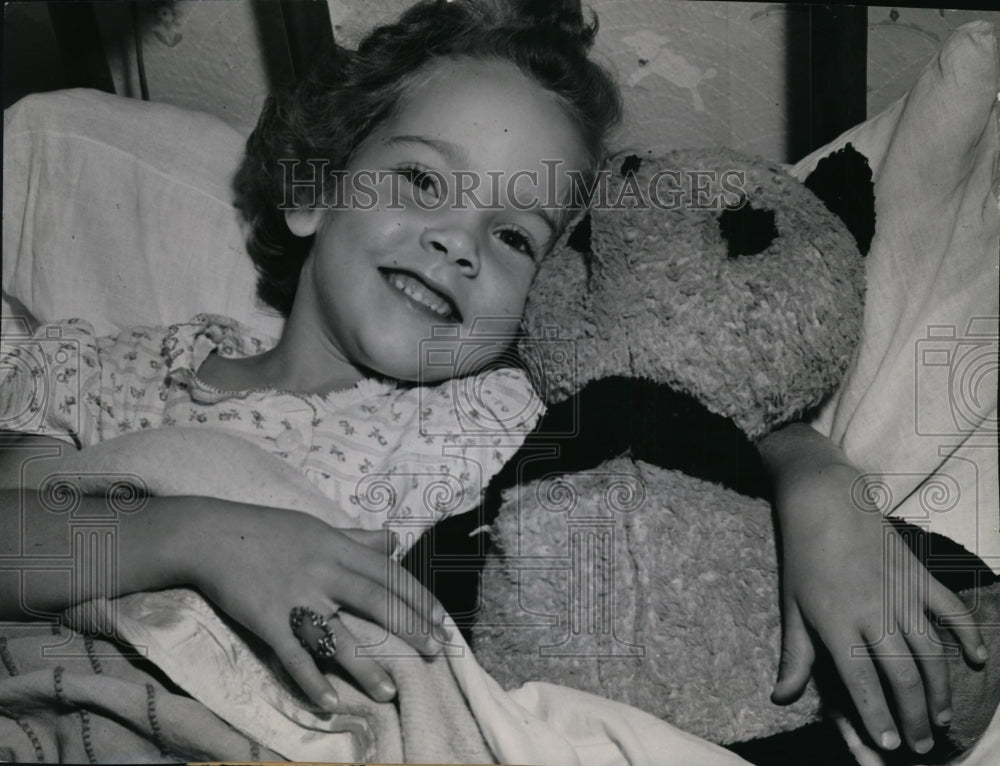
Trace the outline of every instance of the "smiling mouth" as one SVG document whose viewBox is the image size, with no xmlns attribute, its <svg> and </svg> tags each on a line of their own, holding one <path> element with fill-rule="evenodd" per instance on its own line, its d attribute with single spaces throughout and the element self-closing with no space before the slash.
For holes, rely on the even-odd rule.
<svg viewBox="0 0 1000 766">
<path fill-rule="evenodd" d="M 422 307 L 443 320 L 461 322 L 461 316 L 452 299 L 426 284 L 418 277 L 412 273 L 395 270 L 380 269 L 383 276 L 390 285 L 402 293 L 413 302 Z"/>
</svg>

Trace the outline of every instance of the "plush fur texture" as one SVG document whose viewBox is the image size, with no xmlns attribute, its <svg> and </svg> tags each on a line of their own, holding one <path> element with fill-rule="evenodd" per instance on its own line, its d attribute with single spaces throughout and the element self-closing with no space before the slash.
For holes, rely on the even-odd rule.
<svg viewBox="0 0 1000 766">
<path fill-rule="evenodd" d="M 507 688 L 534 679 L 566 684 L 633 704 L 713 741 L 727 744 L 797 728 L 821 715 L 824 703 L 813 682 L 797 703 L 783 708 L 770 702 L 780 649 L 779 586 L 774 532 L 769 501 L 680 470 L 650 464 L 625 455 L 591 469 L 566 473 L 555 459 L 549 472 L 526 460 L 518 473 L 538 477 L 507 490 L 492 531 L 495 548 L 484 567 L 473 645 L 481 664 Z M 695 406 L 729 419 L 751 440 L 809 411 L 835 388 L 850 361 L 860 334 L 863 296 L 863 260 L 852 234 L 812 193 L 773 164 L 722 150 L 673 153 L 661 158 L 624 158 L 606 194 L 610 203 L 645 192 L 658 177 L 664 190 L 675 178 L 681 203 L 664 210 L 652 205 L 598 205 L 541 268 L 529 298 L 524 355 L 533 366 L 549 404 L 564 401 L 606 377 L 642 378 L 694 398 Z M 986 727 L 999 680 L 956 659 L 953 669 L 955 719 L 953 738 L 966 746 Z M 1000 591 L 971 593 L 996 607 Z M 688 440 L 694 433 L 666 431 L 663 440 Z M 701 178 L 700 192 L 692 194 L 691 178 Z"/>
<path fill-rule="evenodd" d="M 484 611 L 474 629 L 474 649 L 480 662 L 506 688 L 534 679 L 562 683 L 623 701 L 658 715 L 685 730 L 717 742 L 727 743 L 795 728 L 817 716 L 819 699 L 813 684 L 801 700 L 785 709 L 768 700 L 777 669 L 781 625 L 776 599 L 778 577 L 769 503 L 686 475 L 622 457 L 591 471 L 549 477 L 508 495 L 493 530 L 500 555 L 487 562 L 481 587 Z"/>
<path fill-rule="evenodd" d="M 860 333 L 864 284 L 862 259 L 847 228 L 814 194 L 774 164 L 721 149 L 674 152 L 662 158 L 623 157 L 607 192 L 589 216 L 589 242 L 579 235 L 545 260 L 531 290 L 526 316 L 530 336 L 537 341 L 552 335 L 552 327 L 575 353 L 544 361 L 542 377 L 549 402 L 562 401 L 592 381 L 614 375 L 648 378 L 693 396 L 711 411 L 731 419 L 753 439 L 795 418 L 835 388 L 847 366 Z"/>
</svg>

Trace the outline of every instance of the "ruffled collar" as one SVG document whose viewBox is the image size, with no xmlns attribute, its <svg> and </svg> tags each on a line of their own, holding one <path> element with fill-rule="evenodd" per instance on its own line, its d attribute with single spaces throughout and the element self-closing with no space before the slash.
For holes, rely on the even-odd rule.
<svg viewBox="0 0 1000 766">
<path fill-rule="evenodd" d="M 163 342 L 162 353 L 169 368 L 168 379 L 173 383 L 187 388 L 193 401 L 204 404 L 212 404 L 236 398 L 243 399 L 254 396 L 286 395 L 306 399 L 328 400 L 332 397 L 361 398 L 390 393 L 401 388 L 397 382 L 376 378 L 363 378 L 350 387 L 325 394 L 303 394 L 266 387 L 237 390 L 223 390 L 201 379 L 197 373 L 210 354 L 215 353 L 227 358 L 243 358 L 260 354 L 276 345 L 278 339 L 258 335 L 234 319 L 216 314 L 199 314 L 189 322 L 170 326 Z"/>
</svg>

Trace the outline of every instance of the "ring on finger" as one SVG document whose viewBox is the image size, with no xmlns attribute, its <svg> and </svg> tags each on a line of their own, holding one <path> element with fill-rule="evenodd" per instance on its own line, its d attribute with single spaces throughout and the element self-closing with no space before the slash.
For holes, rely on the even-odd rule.
<svg viewBox="0 0 1000 766">
<path fill-rule="evenodd" d="M 299 640 L 302 646 L 317 656 L 323 658 L 335 658 L 337 647 L 337 641 L 335 633 L 328 623 L 327 618 L 306 606 L 296 606 L 291 611 L 289 617 L 292 632 Z M 314 638 L 314 643 L 310 644 L 310 638 Z"/>
</svg>

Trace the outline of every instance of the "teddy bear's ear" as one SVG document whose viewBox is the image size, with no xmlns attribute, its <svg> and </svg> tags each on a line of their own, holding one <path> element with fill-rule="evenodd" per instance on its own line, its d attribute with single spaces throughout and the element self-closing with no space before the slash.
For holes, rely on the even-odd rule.
<svg viewBox="0 0 1000 766">
<path fill-rule="evenodd" d="M 805 179 L 804 185 L 818 197 L 828 209 L 841 219 L 853 236 L 862 255 L 868 255 L 875 228 L 874 189 L 872 174 L 867 158 L 849 143 L 844 147 L 820 160 L 813 172 Z"/>
</svg>

